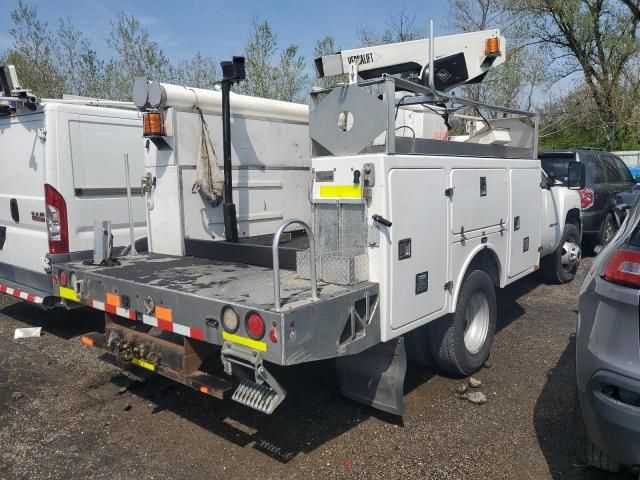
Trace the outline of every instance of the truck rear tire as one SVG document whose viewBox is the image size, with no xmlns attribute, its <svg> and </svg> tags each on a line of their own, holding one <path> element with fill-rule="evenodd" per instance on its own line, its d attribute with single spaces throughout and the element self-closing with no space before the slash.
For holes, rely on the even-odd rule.
<svg viewBox="0 0 640 480">
<path fill-rule="evenodd" d="M 496 298 L 494 286 L 490 276 L 484 270 L 473 270 L 465 276 L 459 293 L 455 312 L 435 321 L 430 327 L 430 335 L 435 362 L 439 368 L 454 375 L 467 376 L 481 369 L 483 365 L 489 356 L 494 337 L 497 318 Z"/>
<path fill-rule="evenodd" d="M 567 223 L 565 226 L 559 247 L 552 253 L 546 256 L 541 259 L 541 267 L 542 273 L 547 282 L 555 284 L 563 284 L 571 282 L 575 277 L 581 256 L 580 245 L 580 237 L 578 229 L 574 224 Z"/>
</svg>

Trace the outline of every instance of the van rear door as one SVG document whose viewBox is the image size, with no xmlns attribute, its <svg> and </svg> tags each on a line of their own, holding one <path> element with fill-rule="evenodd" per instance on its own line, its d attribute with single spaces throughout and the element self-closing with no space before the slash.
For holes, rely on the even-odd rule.
<svg viewBox="0 0 640 480">
<path fill-rule="evenodd" d="M 58 131 L 56 149 L 58 153 L 56 179 L 50 178 L 50 183 L 55 181 L 56 187 L 65 200 L 68 218 L 69 250 L 72 257 L 79 255 L 89 255 L 93 248 L 93 234 L 96 221 L 112 221 L 113 247 L 129 245 L 130 240 L 124 157 L 126 153 L 129 157 L 131 186 L 134 194 L 132 204 L 136 238 L 146 237 L 146 219 L 144 201 L 141 194 L 140 181 L 144 173 L 144 144 L 142 136 L 142 122 L 137 111 L 62 104 L 47 105 L 50 118 L 55 117 Z"/>
<path fill-rule="evenodd" d="M 14 283 L 25 286 L 27 291 L 36 289 L 47 292 L 51 292 L 51 283 L 44 270 L 44 261 L 48 248 L 48 240 L 45 213 L 44 185 L 45 171 L 45 146 L 44 113 L 40 111 L 16 116 L 0 118 L 0 282 Z"/>
</svg>

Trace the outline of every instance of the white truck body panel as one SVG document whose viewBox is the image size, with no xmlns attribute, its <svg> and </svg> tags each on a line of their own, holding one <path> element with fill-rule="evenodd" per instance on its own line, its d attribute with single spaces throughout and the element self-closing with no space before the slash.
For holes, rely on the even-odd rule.
<svg viewBox="0 0 640 480">
<path fill-rule="evenodd" d="M 354 170 L 362 170 L 365 163 L 374 164 L 375 181 L 370 202 L 365 208 L 367 223 L 380 231 L 379 246 L 367 248 L 369 263 L 369 280 L 380 283 L 381 340 L 388 341 L 455 310 L 458 295 L 466 269 L 479 251 L 488 249 L 494 253 L 499 265 L 499 286 L 503 287 L 538 269 L 544 240 L 549 245 L 558 244 L 563 229 L 549 228 L 545 212 L 567 212 L 578 199 L 577 193 L 564 188 L 559 190 L 561 205 L 556 205 L 556 195 L 541 186 L 541 169 L 539 160 L 378 154 L 340 157 L 318 157 L 312 159 L 312 168 L 318 171 L 335 170 L 335 185 L 348 185 L 352 183 Z M 400 259 L 398 241 L 411 238 L 412 249 L 410 258 Z M 427 272 L 429 290 L 416 295 L 417 275 Z M 314 203 L 325 203 L 333 201 L 321 196 L 320 189 L 325 184 L 316 182 L 313 188 Z M 389 229 L 370 220 L 373 214 L 380 215 L 393 223 Z M 339 199 L 343 203 L 363 203 L 358 199 Z M 451 198 L 444 195 L 447 188 L 454 188 Z M 444 286 L 450 280 L 453 287 L 449 290 Z M 517 230 L 513 223 L 519 216 Z"/>
<path fill-rule="evenodd" d="M 246 116 L 234 114 L 232 100 L 231 135 L 232 140 L 233 198 L 237 209 L 238 233 L 241 238 L 269 234 L 273 234 L 283 220 L 294 217 L 309 222 L 311 213 L 308 192 L 310 178 L 309 165 L 309 140 L 307 123 L 296 120 L 286 120 L 264 116 Z M 153 143 L 149 144 L 145 154 L 145 170 L 156 178 L 156 186 L 147 203 L 150 229 L 150 252 L 180 256 L 185 254 L 184 239 L 211 240 L 224 240 L 224 222 L 221 204 L 214 207 L 191 190 L 196 178 L 196 161 L 200 145 L 201 125 L 200 115 L 192 110 L 170 108 L 165 111 L 169 148 L 160 149 Z M 220 168 L 222 168 L 222 124 L 220 112 L 204 114 Z M 234 99 L 242 96 L 234 95 Z"/>
<path fill-rule="evenodd" d="M 126 246 L 129 242 L 129 223 L 125 189 L 124 154 L 129 154 L 132 188 L 138 188 L 143 169 L 141 121 L 137 112 L 118 109 L 47 102 L 36 111 L 0 118 L 0 149 L 3 153 L 0 180 L 0 226 L 6 227 L 6 241 L 0 252 L 0 278 L 18 284 L 28 291 L 30 287 L 48 292 L 45 287 L 50 281 L 45 270 L 45 258 L 49 253 L 48 237 L 45 216 L 44 184 L 50 184 L 65 198 L 68 218 L 69 254 L 62 257 L 73 257 L 90 254 L 93 248 L 93 233 L 95 220 L 111 220 L 115 246 Z M 138 194 L 133 199 L 136 238 L 147 236 L 142 197 Z M 12 217 L 10 205 L 11 199 L 16 199 L 19 215 L 19 222 Z"/>
</svg>

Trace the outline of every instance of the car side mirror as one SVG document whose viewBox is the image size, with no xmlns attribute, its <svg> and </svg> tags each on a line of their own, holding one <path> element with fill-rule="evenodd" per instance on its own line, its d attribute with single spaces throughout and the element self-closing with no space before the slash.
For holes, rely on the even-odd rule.
<svg viewBox="0 0 640 480">
<path fill-rule="evenodd" d="M 634 179 L 635 183 L 640 183 L 640 174 L 636 175 Z"/>
<path fill-rule="evenodd" d="M 569 189 L 574 190 L 579 190 L 585 187 L 585 167 L 584 163 L 580 162 L 573 161 L 569 163 L 568 168 L 567 185 Z"/>
</svg>

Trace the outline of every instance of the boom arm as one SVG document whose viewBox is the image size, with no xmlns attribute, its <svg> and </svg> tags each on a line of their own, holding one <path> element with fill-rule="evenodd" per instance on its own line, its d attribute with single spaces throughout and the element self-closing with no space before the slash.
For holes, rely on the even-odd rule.
<svg viewBox="0 0 640 480">
<path fill-rule="evenodd" d="M 434 38 L 434 81 L 436 89 L 440 91 L 447 91 L 460 85 L 480 82 L 490 69 L 504 63 L 505 38 L 500 35 L 500 31 L 496 29 L 438 37 Z M 351 64 L 357 63 L 359 77 L 366 78 L 378 77 L 384 74 L 415 74 L 426 84 L 428 83 L 429 51 L 429 39 L 424 39 L 341 51 L 335 54 L 323 56 L 314 60 L 318 78 L 330 77 L 348 73 Z"/>
</svg>

